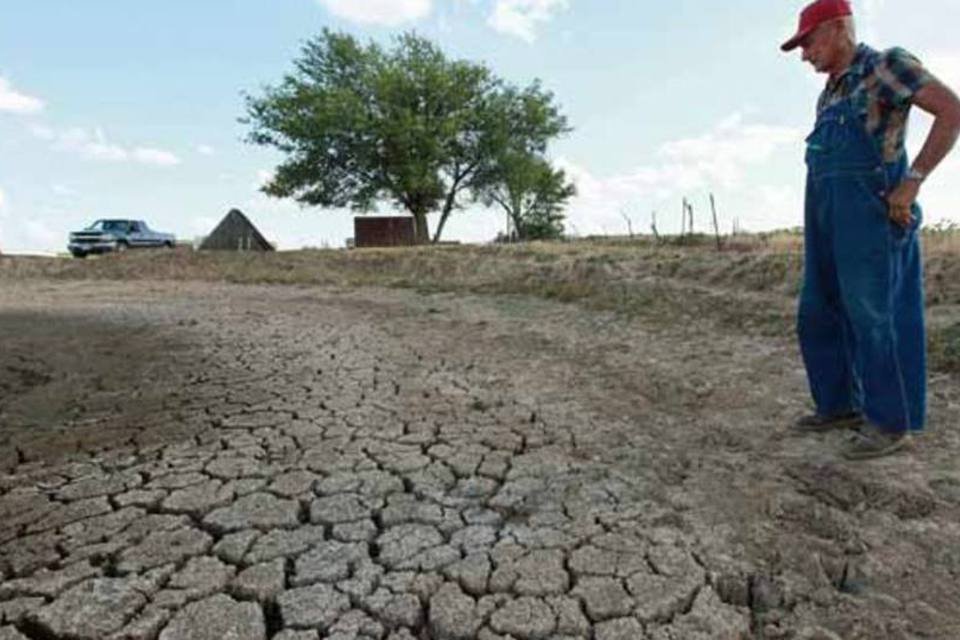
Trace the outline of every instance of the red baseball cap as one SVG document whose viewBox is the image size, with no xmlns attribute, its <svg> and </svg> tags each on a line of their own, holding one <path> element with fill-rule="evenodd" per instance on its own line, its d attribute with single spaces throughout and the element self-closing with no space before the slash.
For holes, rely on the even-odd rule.
<svg viewBox="0 0 960 640">
<path fill-rule="evenodd" d="M 797 47 L 802 39 L 820 25 L 831 20 L 853 15 L 852 9 L 848 0 L 816 0 L 804 8 L 800 15 L 798 32 L 780 47 L 782 51 L 790 51 Z"/>
</svg>

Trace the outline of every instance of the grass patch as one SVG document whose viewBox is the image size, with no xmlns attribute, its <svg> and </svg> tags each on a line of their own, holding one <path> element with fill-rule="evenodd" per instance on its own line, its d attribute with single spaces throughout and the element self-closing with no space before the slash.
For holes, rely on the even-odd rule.
<svg viewBox="0 0 960 640">
<path fill-rule="evenodd" d="M 944 327 L 931 329 L 928 341 L 928 351 L 931 367 L 938 370 L 956 373 L 960 372 L 960 321 Z"/>
</svg>

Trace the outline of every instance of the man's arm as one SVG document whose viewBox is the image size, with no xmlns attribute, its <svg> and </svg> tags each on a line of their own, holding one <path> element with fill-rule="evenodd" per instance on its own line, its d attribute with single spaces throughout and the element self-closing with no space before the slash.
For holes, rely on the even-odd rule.
<svg viewBox="0 0 960 640">
<path fill-rule="evenodd" d="M 934 81 L 920 88 L 912 97 L 912 103 L 935 117 L 934 123 L 920 152 L 913 163 L 912 168 L 925 176 L 929 176 L 952 149 L 960 134 L 960 100 L 954 92 L 939 81 Z M 922 181 L 909 179 L 902 182 L 889 196 L 890 216 L 895 222 L 905 226 L 909 225 L 911 220 L 910 206 L 916 200 Z"/>
<path fill-rule="evenodd" d="M 952 90 L 938 81 L 921 88 L 914 97 L 913 103 L 936 118 L 925 143 L 913 164 L 913 168 L 928 176 L 940 163 L 953 147 L 960 134 L 960 100 Z"/>
</svg>

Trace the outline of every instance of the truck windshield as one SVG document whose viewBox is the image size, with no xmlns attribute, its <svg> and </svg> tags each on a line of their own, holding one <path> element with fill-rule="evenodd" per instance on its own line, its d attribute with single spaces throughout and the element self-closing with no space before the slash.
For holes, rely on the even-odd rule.
<svg viewBox="0 0 960 640">
<path fill-rule="evenodd" d="M 128 232 L 131 228 L 131 224 L 129 221 L 121 220 L 99 220 L 89 227 L 88 229 L 93 231 L 114 232 Z"/>
</svg>

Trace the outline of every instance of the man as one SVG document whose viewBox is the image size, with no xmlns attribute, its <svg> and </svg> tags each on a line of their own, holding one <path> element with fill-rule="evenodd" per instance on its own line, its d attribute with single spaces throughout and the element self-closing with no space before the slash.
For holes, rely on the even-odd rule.
<svg viewBox="0 0 960 640">
<path fill-rule="evenodd" d="M 798 313 L 798 336 L 817 413 L 797 422 L 796 430 L 811 433 L 855 425 L 860 429 L 842 453 L 851 460 L 879 457 L 909 446 L 912 434 L 923 430 L 926 408 L 926 368 L 922 263 L 917 230 L 921 222 L 921 210 L 916 200 L 922 184 L 952 148 L 960 131 L 960 103 L 955 94 L 928 72 L 915 57 L 899 47 L 882 52 L 857 43 L 849 0 L 817 0 L 802 10 L 799 31 L 781 47 L 785 52 L 800 46 L 803 60 L 829 77 L 817 106 L 817 125 L 807 141 L 806 161 L 808 166 L 805 215 L 805 268 Z M 935 116 L 935 121 L 922 149 L 911 166 L 904 145 L 908 115 L 913 104 Z"/>
</svg>

